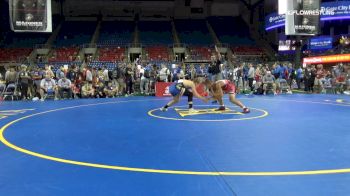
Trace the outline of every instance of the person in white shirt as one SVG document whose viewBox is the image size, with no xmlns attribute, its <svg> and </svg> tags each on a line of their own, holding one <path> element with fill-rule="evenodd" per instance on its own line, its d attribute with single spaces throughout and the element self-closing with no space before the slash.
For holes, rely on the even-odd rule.
<svg viewBox="0 0 350 196">
<path fill-rule="evenodd" d="M 91 69 L 89 66 L 86 71 L 86 81 L 91 83 L 93 79 L 93 75 L 91 71 Z"/>
<path fill-rule="evenodd" d="M 108 71 L 107 66 L 104 66 L 103 74 L 101 75 L 103 75 L 103 79 L 105 86 L 107 86 L 109 82 L 109 69 Z"/>
<path fill-rule="evenodd" d="M 162 67 L 159 73 L 159 78 L 160 82 L 171 82 L 169 81 L 168 80 L 168 76 L 170 75 L 170 71 L 169 70 L 164 63 L 163 65 L 162 63 L 161 67 Z"/>
<path fill-rule="evenodd" d="M 41 101 L 44 101 L 47 95 L 50 94 L 54 94 L 55 100 L 57 100 L 57 89 L 56 84 L 54 78 L 53 80 L 50 74 L 46 74 L 45 78 L 41 80 L 40 87 L 40 91 Z"/>
<path fill-rule="evenodd" d="M 61 99 L 63 99 L 64 95 L 64 92 L 67 92 L 68 98 L 71 99 L 72 97 L 72 92 L 71 81 L 65 77 L 64 77 L 58 81 L 58 91 Z"/>
</svg>

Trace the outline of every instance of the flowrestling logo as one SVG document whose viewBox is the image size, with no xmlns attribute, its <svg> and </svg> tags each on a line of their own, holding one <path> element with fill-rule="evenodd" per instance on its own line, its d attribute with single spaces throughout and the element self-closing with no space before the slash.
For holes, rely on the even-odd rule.
<svg viewBox="0 0 350 196">
<path fill-rule="evenodd" d="M 305 16 L 312 16 L 329 15 L 335 15 L 335 12 L 336 8 L 320 8 L 322 9 L 310 10 L 288 10 L 286 13 L 286 15 L 290 15 Z"/>
</svg>

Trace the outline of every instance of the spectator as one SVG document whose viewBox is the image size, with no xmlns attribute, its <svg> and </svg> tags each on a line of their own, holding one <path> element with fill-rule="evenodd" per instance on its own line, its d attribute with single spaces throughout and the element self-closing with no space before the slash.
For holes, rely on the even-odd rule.
<svg viewBox="0 0 350 196">
<path fill-rule="evenodd" d="M 126 88 L 127 95 L 129 95 L 133 94 L 133 90 L 134 78 L 134 72 L 132 66 L 132 64 L 128 64 L 126 70 L 125 74 Z"/>
<path fill-rule="evenodd" d="M 41 80 L 40 89 L 41 87 L 40 91 L 41 101 L 44 101 L 46 98 L 48 94 L 54 94 L 54 99 L 57 100 L 57 89 L 56 84 L 54 79 L 53 79 L 51 74 L 47 74 L 44 79 Z"/>
<path fill-rule="evenodd" d="M 159 72 L 159 82 L 171 82 L 169 81 L 168 81 L 168 77 L 170 74 L 170 72 L 168 68 L 167 68 L 165 64 L 161 64 L 161 70 Z"/>
<path fill-rule="evenodd" d="M 81 89 L 81 96 L 84 98 L 90 98 L 95 97 L 95 90 L 92 85 L 92 83 L 85 81 Z"/>
<path fill-rule="evenodd" d="M 114 85 L 113 87 L 112 82 L 108 82 L 108 83 L 104 88 L 104 93 L 106 96 L 107 97 L 113 97 L 113 99 L 116 95 L 118 90 Z"/>
<path fill-rule="evenodd" d="M 146 94 L 146 96 L 149 92 L 150 73 L 150 72 L 149 68 L 147 68 L 143 66 L 142 68 L 141 66 L 140 73 L 141 77 L 140 88 L 141 94 Z"/>
<path fill-rule="evenodd" d="M 268 86 L 272 86 L 273 92 L 275 96 L 276 94 L 276 90 L 275 77 L 270 73 L 272 72 L 268 71 L 267 72 L 265 76 L 264 75 L 262 80 L 263 84 L 264 95 L 266 95 L 267 88 Z"/>
<path fill-rule="evenodd" d="M 255 70 L 252 63 L 249 63 L 248 66 L 249 68 L 247 77 L 248 79 L 248 83 L 251 91 L 254 91 L 253 83 L 255 75 Z"/>
<path fill-rule="evenodd" d="M 21 71 L 19 73 L 19 80 L 21 91 L 21 99 L 25 100 L 28 99 L 29 99 L 28 92 L 29 82 L 30 84 L 31 78 L 30 74 L 27 70 L 27 66 L 25 65 L 21 65 Z"/>
<path fill-rule="evenodd" d="M 5 76 L 6 86 L 10 84 L 12 84 L 16 85 L 17 83 L 17 73 L 14 67 L 12 67 L 6 72 Z"/>
<path fill-rule="evenodd" d="M 317 65 L 317 67 L 315 79 L 314 84 L 317 88 L 316 88 L 318 91 L 318 93 L 323 92 L 323 85 L 325 74 L 326 74 L 323 68 L 323 66 L 324 65 L 321 64 Z"/>
<path fill-rule="evenodd" d="M 303 71 L 304 70 L 300 67 L 299 67 L 296 72 L 296 79 L 298 90 L 302 89 L 301 88 L 301 84 L 303 81 L 304 76 Z"/>
<path fill-rule="evenodd" d="M 126 80 L 125 73 L 126 69 L 125 64 L 120 64 L 122 65 L 118 66 L 117 70 L 118 76 L 118 83 L 119 87 L 118 89 L 119 93 L 117 94 L 122 95 L 126 92 L 126 85 L 125 78 Z"/>
<path fill-rule="evenodd" d="M 39 67 L 35 67 L 31 72 L 31 77 L 33 81 L 34 86 L 33 87 L 32 92 L 33 96 L 37 96 L 39 95 L 40 97 L 40 89 L 41 89 L 40 87 L 41 81 L 43 78 L 44 73 Z"/>
<path fill-rule="evenodd" d="M 104 85 L 107 86 L 110 80 L 109 77 L 109 69 L 108 71 L 107 66 L 104 66 L 103 72 L 102 73 Z"/>
<path fill-rule="evenodd" d="M 85 80 L 90 83 L 94 82 L 93 81 L 92 78 L 92 74 L 91 69 L 92 68 L 88 67 L 86 69 L 86 76 Z"/>
<path fill-rule="evenodd" d="M 54 74 L 52 70 L 51 71 L 51 66 L 47 65 L 45 65 L 44 73 L 45 77 L 48 76 L 46 77 L 54 78 Z"/>
<path fill-rule="evenodd" d="M 106 96 L 106 94 L 104 92 L 104 84 L 100 79 L 97 84 L 95 86 L 95 97 L 98 98 L 105 98 Z"/>
<path fill-rule="evenodd" d="M 64 77 L 65 77 L 64 68 L 62 65 L 58 70 L 57 68 L 56 75 L 56 79 L 59 80 Z"/>
<path fill-rule="evenodd" d="M 62 76 L 64 77 L 59 80 L 58 81 L 58 91 L 61 99 L 65 98 L 64 97 L 64 92 L 66 92 L 69 99 L 73 98 L 72 97 L 72 85 L 71 81 L 64 76 Z"/>
<path fill-rule="evenodd" d="M 215 45 L 215 52 L 213 56 L 211 58 L 212 62 L 209 68 L 208 69 L 208 73 L 210 73 L 212 75 L 211 80 L 214 81 L 222 80 L 222 65 L 223 67 L 221 60 L 222 57 L 217 47 Z"/>
</svg>

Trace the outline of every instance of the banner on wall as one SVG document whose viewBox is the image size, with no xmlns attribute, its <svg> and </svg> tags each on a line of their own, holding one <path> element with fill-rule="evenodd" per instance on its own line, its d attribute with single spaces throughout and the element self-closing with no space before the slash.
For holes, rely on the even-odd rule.
<svg viewBox="0 0 350 196">
<path fill-rule="evenodd" d="M 9 5 L 10 21 L 11 29 L 16 32 L 52 32 L 52 21 L 51 4 L 51 0 L 10 0 Z"/>
<path fill-rule="evenodd" d="M 172 96 L 169 91 L 169 86 L 173 83 L 169 82 L 157 82 L 155 86 L 156 95 L 157 97 Z"/>
<path fill-rule="evenodd" d="M 331 37 L 314 37 L 316 38 L 311 38 L 309 42 L 309 49 L 314 50 L 320 50 L 331 49 L 333 46 L 333 38 Z"/>
<path fill-rule="evenodd" d="M 341 54 L 337 55 L 321 56 L 320 56 L 304 58 L 303 60 L 303 64 L 319 64 L 336 63 L 343 63 L 350 62 L 350 54 Z"/>
</svg>

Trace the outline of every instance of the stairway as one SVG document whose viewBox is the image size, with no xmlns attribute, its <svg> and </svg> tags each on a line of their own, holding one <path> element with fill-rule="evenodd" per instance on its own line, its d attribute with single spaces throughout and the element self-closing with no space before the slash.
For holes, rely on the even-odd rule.
<svg viewBox="0 0 350 196">
<path fill-rule="evenodd" d="M 172 19 L 171 24 L 172 28 L 172 32 L 174 43 L 174 44 L 179 45 L 180 44 L 180 40 L 177 32 L 176 29 L 174 21 Z"/>
</svg>

